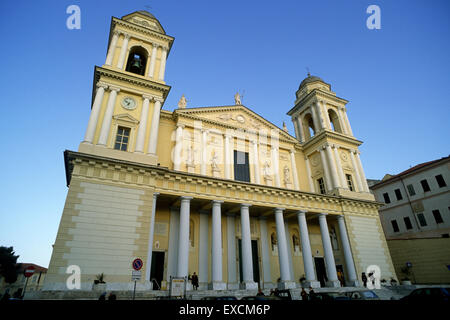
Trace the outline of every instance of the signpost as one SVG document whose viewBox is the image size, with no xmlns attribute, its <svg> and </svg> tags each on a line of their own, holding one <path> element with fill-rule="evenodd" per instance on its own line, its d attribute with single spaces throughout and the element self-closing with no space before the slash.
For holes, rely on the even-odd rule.
<svg viewBox="0 0 450 320">
<path fill-rule="evenodd" d="M 172 277 L 171 275 L 170 280 L 170 284 L 169 297 L 186 297 L 186 277 Z"/>
<path fill-rule="evenodd" d="M 33 266 L 28 266 L 24 271 L 24 275 L 26 278 L 26 280 L 23 293 L 22 296 L 23 298 L 25 295 L 25 294 L 27 286 L 28 280 L 35 272 L 35 267 Z"/>
<path fill-rule="evenodd" d="M 133 260 L 132 264 L 132 268 L 134 269 L 132 272 L 132 281 L 134 281 L 133 300 L 135 300 L 136 282 L 137 281 L 141 279 L 141 270 L 143 266 L 143 262 L 142 259 L 138 258 L 137 258 Z"/>
</svg>

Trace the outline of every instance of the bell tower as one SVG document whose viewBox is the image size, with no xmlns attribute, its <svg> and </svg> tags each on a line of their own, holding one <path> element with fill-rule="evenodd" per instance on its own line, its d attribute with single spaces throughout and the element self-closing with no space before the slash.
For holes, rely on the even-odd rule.
<svg viewBox="0 0 450 320">
<path fill-rule="evenodd" d="M 374 199 L 369 190 L 357 147 L 363 143 L 354 137 L 346 112 L 346 105 L 348 101 L 337 96 L 331 89 L 331 85 L 325 82 L 317 76 L 313 76 L 309 74 L 301 83 L 297 91 L 294 106 L 287 114 L 291 116 L 294 125 L 296 138 L 303 147 L 308 178 L 311 190 L 318 193 L 348 196 L 370 200 Z"/>
<path fill-rule="evenodd" d="M 170 90 L 164 81 L 166 62 L 174 38 L 167 35 L 161 24 L 151 13 L 141 10 L 119 18 L 112 17 L 108 47 L 105 63 L 101 67 L 96 66 L 94 71 L 93 94 L 91 112 L 84 139 L 80 145 L 78 151 L 85 153 L 154 165 L 158 161 L 156 153 L 157 149 L 160 111 Z"/>
</svg>

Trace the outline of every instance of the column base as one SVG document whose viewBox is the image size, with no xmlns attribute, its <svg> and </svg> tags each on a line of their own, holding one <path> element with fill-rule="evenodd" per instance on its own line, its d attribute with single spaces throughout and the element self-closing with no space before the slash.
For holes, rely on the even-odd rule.
<svg viewBox="0 0 450 320">
<path fill-rule="evenodd" d="M 236 283 L 227 283 L 227 289 L 230 290 L 238 290 L 239 288 L 239 284 L 235 282 Z"/>
<path fill-rule="evenodd" d="M 326 287 L 338 288 L 341 287 L 341 284 L 339 280 L 335 280 L 331 281 L 327 281 L 326 283 Z"/>
<path fill-rule="evenodd" d="M 321 286 L 319 281 L 313 280 L 306 280 L 301 282 L 301 287 L 306 288 L 310 288 L 308 287 L 315 288 L 320 288 Z"/>
<path fill-rule="evenodd" d="M 293 281 L 280 281 L 279 283 L 278 281 L 277 287 L 279 290 L 292 289 L 296 288 L 296 283 Z"/>
<path fill-rule="evenodd" d="M 360 285 L 360 284 L 359 280 L 347 280 L 349 281 L 345 281 L 345 285 L 348 287 L 359 287 Z"/>
<path fill-rule="evenodd" d="M 241 283 L 240 284 L 240 289 L 243 290 L 257 290 L 258 288 L 258 284 L 256 282 L 252 281 L 245 281 Z"/>
<path fill-rule="evenodd" d="M 226 290 L 227 288 L 227 284 L 223 282 L 213 282 L 209 284 L 208 287 L 209 290 Z"/>
<path fill-rule="evenodd" d="M 264 290 L 265 289 L 274 289 L 276 286 L 271 282 L 264 282 L 262 286 Z"/>
</svg>

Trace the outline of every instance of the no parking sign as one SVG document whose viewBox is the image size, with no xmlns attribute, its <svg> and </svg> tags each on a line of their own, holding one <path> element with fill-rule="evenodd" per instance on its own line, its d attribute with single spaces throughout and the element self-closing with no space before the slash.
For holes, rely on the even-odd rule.
<svg viewBox="0 0 450 320">
<path fill-rule="evenodd" d="M 133 259 L 132 266 L 134 270 L 138 271 L 142 268 L 143 264 L 143 263 L 142 259 L 138 258 L 137 257 L 134 261 Z"/>
</svg>

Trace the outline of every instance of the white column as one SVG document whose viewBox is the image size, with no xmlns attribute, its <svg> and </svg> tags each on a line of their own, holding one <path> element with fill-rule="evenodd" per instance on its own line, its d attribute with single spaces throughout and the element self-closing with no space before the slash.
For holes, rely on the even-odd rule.
<svg viewBox="0 0 450 320">
<path fill-rule="evenodd" d="M 338 173 L 340 180 L 342 189 L 343 188 L 348 189 L 348 185 L 344 174 L 342 165 L 339 154 L 337 145 L 333 145 L 332 147 L 334 152 L 334 156 L 336 163 Z"/>
<path fill-rule="evenodd" d="M 317 111 L 315 107 L 314 106 L 310 106 L 310 110 L 312 115 L 314 127 L 315 134 L 313 135 L 317 135 L 320 131 L 320 126 Z"/>
<path fill-rule="evenodd" d="M 178 256 L 177 277 L 184 277 L 188 276 L 189 250 L 189 237 L 190 215 L 190 202 L 193 197 L 187 197 L 181 196 L 180 217 L 179 239 L 178 246 Z"/>
<path fill-rule="evenodd" d="M 323 130 L 325 128 L 325 124 L 322 113 L 320 105 L 318 101 L 317 100 L 314 104 L 316 112 L 317 112 L 319 125 L 320 125 L 320 130 Z"/>
<path fill-rule="evenodd" d="M 179 171 L 180 170 L 181 160 L 181 153 L 183 141 L 183 131 L 184 125 L 180 124 L 177 124 L 176 135 L 176 142 L 173 153 L 174 169 Z"/>
<path fill-rule="evenodd" d="M 145 95 L 143 95 L 143 103 L 141 117 L 137 134 L 136 145 L 135 152 L 139 153 L 143 153 L 144 148 L 145 136 L 147 125 L 148 116 L 149 108 L 149 102 L 151 98 L 151 96 Z"/>
<path fill-rule="evenodd" d="M 177 276 L 177 267 L 178 251 L 179 233 L 180 217 L 180 213 L 178 209 L 170 207 L 169 230 L 169 239 L 167 259 L 167 270 L 166 279 L 170 279 L 170 276 Z"/>
<path fill-rule="evenodd" d="M 158 140 L 159 124 L 160 116 L 161 104 L 162 100 L 158 98 L 154 98 L 155 101 L 150 131 L 150 136 L 148 148 L 148 153 L 152 154 L 156 154 Z"/>
<path fill-rule="evenodd" d="M 98 141 L 98 145 L 106 146 L 109 133 L 111 125 L 117 94 L 120 90 L 119 88 L 110 86 L 111 91 L 110 92 L 108 100 L 107 108 L 105 112 L 101 129 L 100 136 Z"/>
<path fill-rule="evenodd" d="M 310 192 L 315 192 L 314 183 L 312 179 L 312 174 L 309 162 L 309 160 L 308 156 L 305 156 L 305 160 L 307 175 L 308 180 L 310 188 Z"/>
<path fill-rule="evenodd" d="M 361 178 L 359 173 L 359 169 L 356 162 L 354 155 L 354 151 L 352 150 L 350 150 L 350 156 L 351 160 L 355 175 L 355 179 L 358 189 L 357 191 L 360 192 L 364 192 L 364 190 L 361 182 Z"/>
<path fill-rule="evenodd" d="M 163 81 L 164 79 L 165 70 L 166 62 L 166 58 L 168 49 L 167 47 L 163 47 L 162 50 L 160 66 L 159 73 L 159 80 Z"/>
<path fill-rule="evenodd" d="M 297 118 L 297 122 L 299 133 L 299 140 L 302 144 L 305 140 L 304 130 L 303 127 L 302 120 L 300 116 L 300 114 Z"/>
<path fill-rule="evenodd" d="M 273 286 L 271 276 L 270 258 L 269 251 L 269 241 L 267 229 L 267 223 L 266 218 L 260 216 L 259 221 L 260 225 L 261 245 L 261 258 L 263 270 L 263 288 L 272 288 Z"/>
<path fill-rule="evenodd" d="M 328 165 L 326 159 L 325 152 L 323 148 L 321 148 L 317 151 L 321 154 L 320 155 L 324 172 L 324 177 L 326 186 L 328 191 L 332 190 L 331 178 Z"/>
<path fill-rule="evenodd" d="M 94 136 L 98 121 L 100 111 L 103 100 L 104 93 L 105 91 L 108 87 L 106 84 L 98 82 L 96 86 L 97 86 L 97 90 L 92 108 L 84 140 L 83 142 L 85 142 L 91 144 L 93 143 Z"/>
<path fill-rule="evenodd" d="M 155 192 L 153 195 L 152 209 L 150 217 L 149 235 L 148 239 L 148 243 L 147 258 L 145 274 L 146 274 L 145 279 L 146 281 L 150 281 L 151 272 L 152 254 L 153 250 L 153 246 L 154 228 L 155 222 L 156 204 L 159 193 Z M 154 283 L 150 283 L 151 288 L 152 287 Z"/>
<path fill-rule="evenodd" d="M 337 218 L 342 247 L 346 266 L 347 275 L 346 286 L 359 286 L 359 282 L 356 273 L 356 271 L 353 259 L 349 241 L 344 220 L 344 216 L 340 215 Z"/>
<path fill-rule="evenodd" d="M 121 49 L 117 66 L 117 68 L 122 69 L 123 69 L 125 60 L 126 54 L 128 48 L 128 44 L 130 37 L 130 35 L 128 34 L 124 34 L 124 39 L 122 43 Z"/>
<path fill-rule="evenodd" d="M 330 287 L 340 287 L 340 283 L 337 277 L 336 267 L 332 247 L 327 224 L 326 217 L 327 214 L 321 213 L 319 216 L 319 222 L 324 252 L 326 268 L 328 281 L 327 281 L 326 285 Z"/>
<path fill-rule="evenodd" d="M 154 74 L 156 58 L 158 45 L 157 44 L 153 44 L 152 50 L 151 57 L 150 65 L 148 75 L 149 78 L 154 78 Z"/>
<path fill-rule="evenodd" d="M 198 269 L 199 285 L 199 290 L 204 290 L 208 289 L 209 273 L 209 257 L 210 253 L 209 244 L 209 217 L 210 215 L 208 211 L 204 212 L 200 212 L 199 235 L 199 244 L 198 248 L 199 254 L 199 265 Z"/>
<path fill-rule="evenodd" d="M 353 136 L 352 128 L 351 128 L 348 118 L 345 108 L 341 108 L 340 110 L 342 115 L 343 122 L 345 122 L 347 130 L 348 130 L 348 134 L 352 135 Z"/>
<path fill-rule="evenodd" d="M 365 175 L 360 158 L 358 150 L 355 150 L 356 160 L 358 168 L 360 172 L 361 183 L 364 191 L 366 192 L 370 192 L 369 189 Z"/>
<path fill-rule="evenodd" d="M 313 262 L 310 242 L 306 219 L 304 211 L 298 211 L 297 216 L 299 225 L 301 241 L 302 249 L 302 254 L 306 279 L 304 285 L 308 287 L 309 286 L 316 288 L 320 287 L 320 283 L 316 279 Z"/>
<path fill-rule="evenodd" d="M 210 290 L 226 290 L 226 284 L 222 280 L 222 239 L 221 216 L 221 205 L 222 201 L 213 200 L 212 203 L 212 282 L 210 285 Z"/>
<path fill-rule="evenodd" d="M 300 141 L 300 134 L 299 130 L 298 125 L 297 117 L 292 117 L 293 127 L 294 125 L 295 136 L 298 141 Z"/>
<path fill-rule="evenodd" d="M 320 104 L 321 108 L 323 112 L 323 115 L 326 128 L 331 130 L 331 125 L 328 112 L 327 109 L 325 101 L 321 101 Z"/>
<path fill-rule="evenodd" d="M 284 221 L 285 233 L 287 250 L 288 254 L 288 263 L 290 274 L 290 276 L 291 280 L 295 282 L 294 275 L 293 264 L 292 257 L 293 253 L 292 244 L 292 239 L 289 230 L 288 223 L 285 219 Z"/>
<path fill-rule="evenodd" d="M 278 152 L 278 148 L 272 146 L 271 152 L 272 154 L 273 172 L 275 182 L 275 186 L 278 187 L 282 186 L 281 185 L 280 183 L 279 168 L 279 162 L 278 157 L 279 159 Z"/>
<path fill-rule="evenodd" d="M 275 214 L 276 228 L 278 247 L 278 252 L 280 271 L 280 277 L 281 281 L 277 284 L 279 289 L 284 289 L 295 288 L 295 284 L 296 283 L 292 282 L 289 265 L 287 244 L 286 239 L 285 227 L 283 217 L 283 208 L 275 208 Z"/>
<path fill-rule="evenodd" d="M 207 140 L 208 130 L 203 129 L 201 130 L 202 136 L 202 156 L 201 169 L 201 173 L 202 175 L 206 175 L 207 171 Z"/>
<path fill-rule="evenodd" d="M 228 215 L 227 218 L 227 265 L 228 277 L 227 290 L 235 290 L 239 289 L 239 286 L 237 280 L 236 246 L 235 223 L 235 215 Z"/>
<path fill-rule="evenodd" d="M 251 141 L 253 148 L 254 166 L 254 172 L 255 182 L 256 184 L 260 184 L 260 172 L 259 157 L 259 153 L 257 141 L 253 140 Z"/>
<path fill-rule="evenodd" d="M 299 186 L 298 175 L 295 158 L 295 155 L 294 150 L 290 150 L 290 157 L 292 170 L 294 186 L 295 190 L 299 190 Z"/>
<path fill-rule="evenodd" d="M 241 233 L 242 263 L 242 267 L 243 279 L 241 279 L 241 289 L 257 289 L 257 283 L 253 281 L 253 264 L 252 257 L 251 236 L 249 214 L 249 210 L 250 204 L 241 204 Z"/>
<path fill-rule="evenodd" d="M 225 179 L 231 179 L 231 170 L 230 166 L 231 162 L 230 155 L 230 135 L 226 134 L 225 133 L 225 137 L 224 148 L 225 146 L 224 155 L 224 167 Z"/>
<path fill-rule="evenodd" d="M 331 151 L 331 148 L 329 144 L 326 144 L 325 146 L 326 156 L 330 169 L 332 180 L 333 188 L 341 187 L 340 186 L 340 182 L 338 176 L 337 170 L 333 155 Z"/>
<path fill-rule="evenodd" d="M 105 63 L 107 65 L 111 66 L 112 64 L 113 59 L 117 43 L 120 33 L 119 31 L 115 31 L 114 30 L 113 35 L 110 45 Z"/>
</svg>

